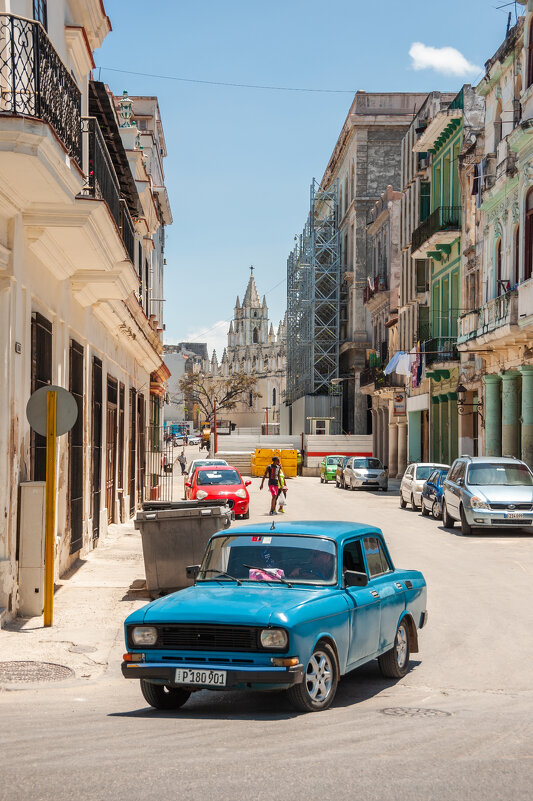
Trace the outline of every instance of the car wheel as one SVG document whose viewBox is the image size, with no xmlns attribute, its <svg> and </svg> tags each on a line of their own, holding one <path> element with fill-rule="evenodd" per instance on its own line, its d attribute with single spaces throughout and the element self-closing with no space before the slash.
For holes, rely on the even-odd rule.
<svg viewBox="0 0 533 801">
<path fill-rule="evenodd" d="M 405 509 L 407 505 L 406 501 L 404 500 L 402 491 L 400 489 L 400 508 Z"/>
<path fill-rule="evenodd" d="M 383 492 L 387 492 L 388 490 L 388 484 L 387 486 L 381 487 L 381 488 Z"/>
<path fill-rule="evenodd" d="M 435 520 L 439 520 L 442 518 L 442 514 L 437 500 L 435 500 L 432 507 L 432 515 Z"/>
<path fill-rule="evenodd" d="M 443 501 L 443 524 L 445 528 L 454 528 L 454 520 L 448 513 L 447 506 L 445 501 Z"/>
<path fill-rule="evenodd" d="M 424 501 L 422 498 L 421 511 L 421 515 L 424 516 L 429 516 L 429 511 L 425 505 Z"/>
<path fill-rule="evenodd" d="M 472 534 L 472 528 L 468 522 L 467 522 L 463 507 L 461 505 L 460 509 L 460 513 L 461 535 L 467 536 Z"/>
<path fill-rule="evenodd" d="M 382 655 L 378 657 L 378 663 L 383 676 L 391 678 L 400 678 L 406 675 L 409 669 L 410 653 L 410 645 L 409 630 L 405 619 L 400 622 L 397 630 L 393 648 Z"/>
<path fill-rule="evenodd" d="M 172 688 L 164 685 L 154 684 L 142 679 L 140 681 L 141 692 L 148 704 L 157 709 L 177 709 L 184 705 L 190 696 L 190 692 L 181 688 Z"/>
<path fill-rule="evenodd" d="M 288 697 L 293 706 L 300 711 L 307 712 L 321 711 L 328 708 L 334 700 L 338 682 L 338 671 L 336 658 L 332 647 L 327 643 L 318 643 L 306 667 L 304 677 L 302 682 L 290 688 L 287 692 Z"/>
<path fill-rule="evenodd" d="M 249 509 L 242 515 L 242 519 L 246 519 L 245 520 L 249 519 L 250 515 Z"/>
<path fill-rule="evenodd" d="M 416 511 L 418 508 L 415 502 L 414 494 L 412 492 L 410 498 L 410 503 L 413 511 Z"/>
</svg>

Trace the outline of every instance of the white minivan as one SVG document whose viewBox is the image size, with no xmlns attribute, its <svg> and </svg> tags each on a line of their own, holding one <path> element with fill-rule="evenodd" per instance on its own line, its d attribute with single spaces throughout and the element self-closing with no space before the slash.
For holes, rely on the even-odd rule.
<svg viewBox="0 0 533 801">
<path fill-rule="evenodd" d="M 403 510 L 409 502 L 414 510 L 421 508 L 421 495 L 424 484 L 435 469 L 449 469 L 448 465 L 437 463 L 422 463 L 411 463 L 407 468 L 401 481 L 400 490 L 400 506 Z"/>
</svg>

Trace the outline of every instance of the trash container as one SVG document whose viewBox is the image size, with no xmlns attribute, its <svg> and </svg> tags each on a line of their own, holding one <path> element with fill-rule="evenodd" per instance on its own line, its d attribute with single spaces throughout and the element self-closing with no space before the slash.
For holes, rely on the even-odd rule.
<svg viewBox="0 0 533 801">
<path fill-rule="evenodd" d="M 154 501 L 143 503 L 143 511 L 138 511 L 133 525 L 141 532 L 147 587 L 151 595 L 155 597 L 183 588 L 193 583 L 192 579 L 187 578 L 186 567 L 201 562 L 209 538 L 215 533 L 226 528 L 231 524 L 232 514 L 230 508 L 217 501 L 188 501 L 174 502 Z"/>
</svg>

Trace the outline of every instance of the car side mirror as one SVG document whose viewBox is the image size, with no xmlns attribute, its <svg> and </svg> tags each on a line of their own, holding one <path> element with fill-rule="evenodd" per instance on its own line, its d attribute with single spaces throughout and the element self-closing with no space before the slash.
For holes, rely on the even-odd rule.
<svg viewBox="0 0 533 801">
<path fill-rule="evenodd" d="M 461 477 L 457 479 L 457 483 L 459 486 L 463 486 L 464 484 L 464 478 Z"/>
<path fill-rule="evenodd" d="M 191 579 L 196 580 L 197 577 L 200 570 L 201 565 L 192 565 L 186 567 L 186 574 L 187 578 Z"/>
<path fill-rule="evenodd" d="M 345 570 L 344 573 L 344 581 L 345 587 L 356 586 L 363 587 L 368 585 L 368 577 L 366 573 L 350 570 Z"/>
<path fill-rule="evenodd" d="M 388 466 L 384 466 L 383 469 L 384 471 L 388 471 Z"/>
<path fill-rule="evenodd" d="M 245 480 L 245 486 L 248 486 L 252 484 L 251 480 L 247 480 L 246 482 Z"/>
<path fill-rule="evenodd" d="M 185 486 L 189 488 L 193 485 L 189 482 L 185 482 Z"/>
</svg>

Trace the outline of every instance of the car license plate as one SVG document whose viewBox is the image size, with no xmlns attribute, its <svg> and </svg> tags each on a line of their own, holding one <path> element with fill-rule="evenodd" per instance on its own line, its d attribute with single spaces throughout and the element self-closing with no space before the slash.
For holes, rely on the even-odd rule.
<svg viewBox="0 0 533 801">
<path fill-rule="evenodd" d="M 517 512 L 511 512 L 509 513 L 505 513 L 504 517 L 506 518 L 504 519 L 520 519 L 524 517 L 523 513 Z"/>
<path fill-rule="evenodd" d="M 226 685 L 226 671 L 221 671 L 205 669 L 181 668 L 176 670 L 175 679 L 175 684 L 194 684 L 208 686 L 219 686 L 221 687 Z"/>
</svg>

